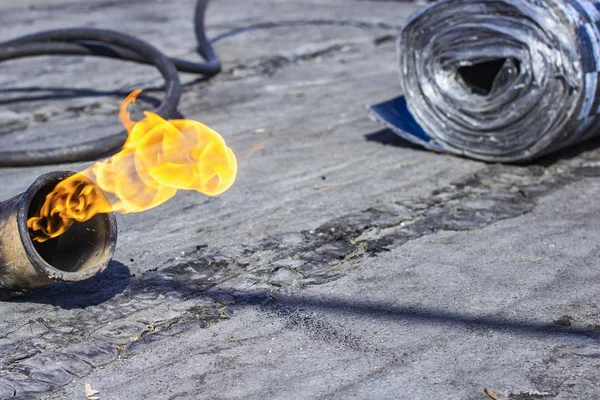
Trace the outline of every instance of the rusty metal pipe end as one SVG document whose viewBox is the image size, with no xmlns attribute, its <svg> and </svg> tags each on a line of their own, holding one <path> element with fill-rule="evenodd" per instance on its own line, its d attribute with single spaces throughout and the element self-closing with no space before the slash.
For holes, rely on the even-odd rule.
<svg viewBox="0 0 600 400">
<path fill-rule="evenodd" d="M 47 196 L 59 182 L 74 174 L 74 172 L 58 171 L 40 176 L 25 192 L 10 199 L 0 203 L 0 301 L 27 293 L 33 289 L 59 281 L 80 281 L 92 277 L 106 268 L 114 253 L 117 237 L 117 227 L 114 213 L 100 214 L 85 222 L 76 222 L 62 235 L 42 243 L 32 241 L 26 221 L 38 211 Z"/>
</svg>

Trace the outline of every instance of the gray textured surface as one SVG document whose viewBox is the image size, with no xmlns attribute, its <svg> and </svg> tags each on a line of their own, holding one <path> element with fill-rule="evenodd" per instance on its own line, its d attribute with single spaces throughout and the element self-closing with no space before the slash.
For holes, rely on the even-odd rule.
<svg viewBox="0 0 600 400">
<path fill-rule="evenodd" d="M 387 30 L 329 26 L 284 27 L 239 34 L 216 43 L 226 69 L 222 75 L 206 83 L 189 76 L 180 111 L 221 131 L 241 160 L 238 181 L 230 191 L 215 200 L 185 192 L 153 211 L 119 218 L 119 245 L 108 271 L 85 283 L 51 286 L 25 298 L 0 304 L 0 397 L 84 399 L 84 383 L 89 382 L 106 399 L 287 398 L 410 398 L 486 399 L 483 388 L 487 386 L 506 399 L 591 398 L 599 389 L 600 330 L 598 248 L 599 206 L 593 201 L 600 186 L 600 152 L 590 143 L 576 151 L 534 166 L 497 166 L 416 150 L 369 121 L 364 106 L 398 94 L 394 46 Z M 0 146 L 16 148 L 110 133 L 119 128 L 116 115 L 120 100 L 131 88 L 159 88 L 158 74 L 150 68 L 111 61 L 41 58 L 0 64 L 4 129 Z M 111 2 L 104 0 L 75 5 L 53 5 L 0 11 L 1 37 L 66 25 L 108 26 L 139 35 L 176 56 L 192 56 L 190 1 Z M 414 7 L 406 3 L 337 0 L 325 1 L 222 0 L 213 2 L 207 17 L 210 37 L 258 22 L 306 19 L 344 19 L 400 24 Z M 113 95 L 6 103 L 7 98 L 44 96 L 47 92 L 7 93 L 8 88 L 36 86 L 122 92 Z M 57 167 L 0 170 L 1 199 L 20 193 L 40 174 Z M 255 144 L 274 139 L 245 160 L 244 156 Z M 81 164 L 58 167 L 79 170 Z"/>
</svg>

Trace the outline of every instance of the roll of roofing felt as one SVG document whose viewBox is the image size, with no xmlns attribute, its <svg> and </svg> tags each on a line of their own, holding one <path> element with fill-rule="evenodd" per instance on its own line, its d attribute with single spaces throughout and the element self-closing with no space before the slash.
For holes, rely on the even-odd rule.
<svg viewBox="0 0 600 400">
<path fill-rule="evenodd" d="M 488 161 L 513 162 L 529 160 L 600 134 L 600 1 L 578 0 L 441 0 L 411 16 L 400 34 L 398 46 L 403 96 L 371 107 L 373 115 L 406 139 L 431 149 L 450 152 Z"/>
</svg>

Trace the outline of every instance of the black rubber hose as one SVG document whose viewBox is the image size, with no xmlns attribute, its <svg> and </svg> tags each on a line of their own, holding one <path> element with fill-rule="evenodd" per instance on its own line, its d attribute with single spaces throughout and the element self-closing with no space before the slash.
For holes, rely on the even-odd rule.
<svg viewBox="0 0 600 400">
<path fill-rule="evenodd" d="M 151 45 L 144 41 L 123 33 L 110 30 L 87 28 L 77 28 L 46 31 L 24 36 L 0 43 L 0 61 L 25 57 L 45 55 L 66 55 L 99 56 L 155 65 L 165 80 L 165 97 L 154 112 L 164 118 L 168 118 L 175 113 L 181 96 L 181 86 L 177 71 L 196 73 L 209 77 L 218 74 L 221 68 L 218 58 L 205 34 L 204 17 L 209 0 L 198 0 L 195 11 L 194 20 L 197 43 L 197 51 L 206 62 L 201 63 L 168 57 Z M 121 148 L 127 137 L 126 131 L 76 145 L 35 150 L 9 151 L 0 151 L 0 167 L 45 165 L 89 160 Z"/>
</svg>

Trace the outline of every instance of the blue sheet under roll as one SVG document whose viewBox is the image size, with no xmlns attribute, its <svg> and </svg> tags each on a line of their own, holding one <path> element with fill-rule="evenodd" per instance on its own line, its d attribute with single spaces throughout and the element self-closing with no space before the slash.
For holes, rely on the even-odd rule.
<svg viewBox="0 0 600 400">
<path fill-rule="evenodd" d="M 371 107 L 372 115 L 405 138 L 430 149 L 455 153 L 482 160 L 502 162 L 517 162 L 530 160 L 600 134 L 600 1 L 572 0 L 441 0 L 412 15 L 401 32 L 398 43 L 402 97 L 397 98 Z"/>
</svg>

